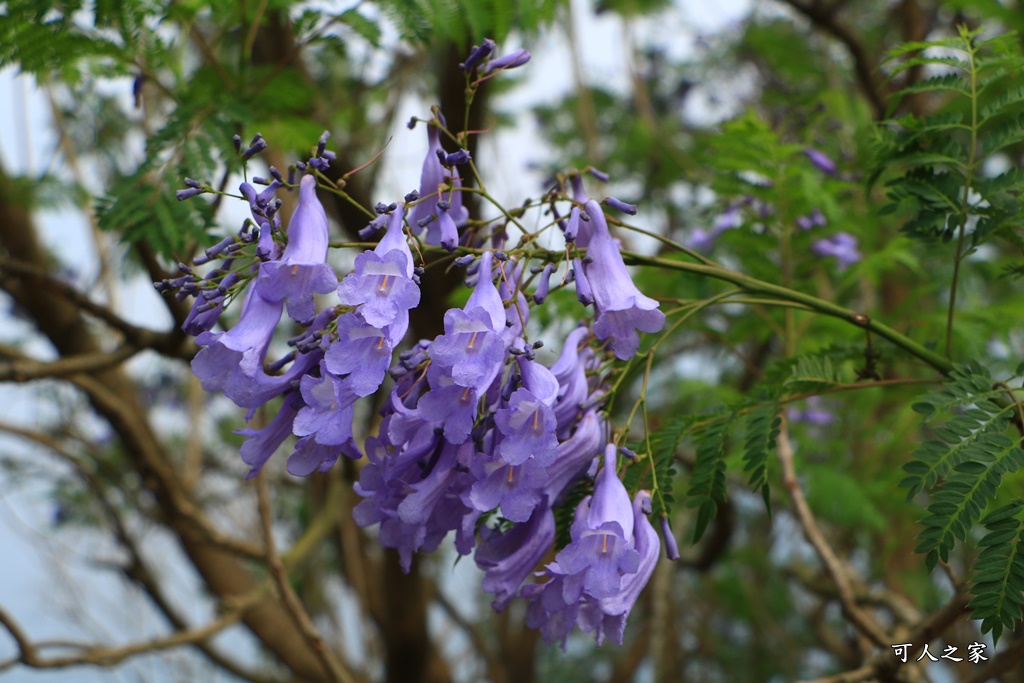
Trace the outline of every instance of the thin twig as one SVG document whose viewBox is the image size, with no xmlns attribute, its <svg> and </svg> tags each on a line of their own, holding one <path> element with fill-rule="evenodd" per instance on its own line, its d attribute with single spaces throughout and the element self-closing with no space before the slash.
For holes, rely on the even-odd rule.
<svg viewBox="0 0 1024 683">
<path fill-rule="evenodd" d="M 257 487 L 258 507 L 266 553 L 266 560 L 285 606 L 295 623 L 316 655 L 333 683 L 356 683 L 356 678 L 336 657 L 331 649 L 327 646 L 291 585 L 280 557 L 277 553 L 273 537 L 271 513 L 265 475 L 262 471 L 257 478 Z"/>
<path fill-rule="evenodd" d="M 805 498 L 796 476 L 792 446 L 789 440 L 787 424 L 783 419 L 777 439 L 778 458 L 782 468 L 783 482 L 791 497 L 797 517 L 807 539 L 814 548 L 836 587 L 837 593 L 844 612 L 857 630 L 878 646 L 889 647 L 890 640 L 877 623 L 859 608 L 849 578 L 843 565 L 824 537 Z"/>
<path fill-rule="evenodd" d="M 0 382 L 8 381 L 23 382 L 40 379 L 62 377 L 79 373 L 94 373 L 119 365 L 140 351 L 139 347 L 129 344 L 125 344 L 110 352 L 100 352 L 68 357 L 49 362 L 44 362 L 22 357 L 10 361 L 0 362 Z M 9 356 L 9 349 L 0 348 L 0 356 Z"/>
<path fill-rule="evenodd" d="M 39 647 L 32 643 L 16 621 L 0 607 L 0 625 L 4 626 L 18 647 L 18 657 L 0 663 L 0 671 L 19 662 L 33 668 L 62 668 L 89 664 L 103 666 L 113 666 L 132 656 L 202 642 L 241 619 L 245 611 L 262 597 L 262 591 L 258 591 L 243 603 L 227 610 L 223 615 L 202 627 L 180 631 L 169 636 L 119 647 L 97 646 L 81 646 L 81 652 L 60 657 L 46 658 L 40 654 Z"/>
</svg>

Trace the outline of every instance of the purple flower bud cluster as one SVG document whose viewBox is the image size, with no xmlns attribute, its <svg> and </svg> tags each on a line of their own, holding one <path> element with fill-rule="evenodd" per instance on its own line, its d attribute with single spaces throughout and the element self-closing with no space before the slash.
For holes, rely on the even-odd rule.
<svg viewBox="0 0 1024 683">
<path fill-rule="evenodd" d="M 503 229 L 487 237 L 460 230 L 468 221 L 457 168 L 471 161 L 468 151 L 445 152 L 440 143 L 444 120 L 438 112 L 430 125 L 420 187 L 401 203 L 377 204 L 375 218 L 359 234 L 380 237 L 376 246 L 356 256 L 352 270 L 340 279 L 328 261 L 329 223 L 317 193 L 316 174 L 334 159 L 322 136 L 313 157 L 291 169 L 300 172 L 297 207 L 286 227 L 281 224 L 277 191 L 296 184 L 271 168 L 270 177 L 239 187 L 252 215 L 240 233 L 211 246 L 197 262 L 221 257 L 224 263 L 204 278 L 185 265 L 181 277 L 157 285 L 197 299 L 185 327 L 201 347 L 191 366 L 206 390 L 223 394 L 253 417 L 273 400 L 278 407 L 269 420 L 243 428 L 240 455 L 254 478 L 278 449 L 288 445 L 287 471 L 300 477 L 328 470 L 342 456 L 367 459 L 354 490 L 362 499 L 352 514 L 361 527 L 378 525 L 381 545 L 396 549 L 407 572 L 415 552 L 434 551 L 451 531 L 459 554 L 473 554 L 496 610 L 504 610 L 515 597 L 528 601 L 528 619 L 549 641 L 563 641 L 574 627 L 621 643 L 625 621 L 659 556 L 660 539 L 649 521 L 650 492 L 628 494 L 617 473 L 617 452 L 604 411 L 610 355 L 627 360 L 639 350 L 640 332 L 657 332 L 666 322 L 657 302 L 641 293 L 631 279 L 600 203 L 588 198 L 577 175 L 566 230 L 566 248 L 576 252 L 560 286 L 574 280 L 579 299 L 596 310 L 593 326 L 582 324 L 567 335 L 554 362 L 544 362 L 537 351 L 545 345 L 526 336 L 532 307 L 547 301 L 559 260 L 555 252 L 533 270 L 518 250 L 507 250 Z M 468 251 L 453 261 L 466 271 L 471 292 L 464 305 L 445 312 L 443 333 L 403 350 L 411 310 L 420 304 L 420 274 L 409 243 L 417 233 L 428 246 Z M 555 541 L 555 511 L 582 480 L 591 492 L 576 508 L 570 543 L 544 565 Z M 388 382 L 378 431 L 359 444 L 353 422 L 359 400 L 377 393 Z M 526 62 L 528 52 L 486 62 L 495 45 L 487 40 L 467 58 L 464 68 L 494 71 Z M 237 322 L 227 331 L 213 331 L 226 303 L 245 293 Z M 280 352 L 273 338 L 286 313 L 299 331 Z M 609 197 L 606 205 L 633 215 L 637 207 Z M 267 143 L 258 135 L 243 154 L 240 137 L 235 144 L 241 156 Z M 319 307 L 317 295 L 336 296 L 335 303 Z M 624 448 L 627 464 L 639 456 Z M 186 181 L 187 190 L 203 188 L 194 181 Z"/>
</svg>

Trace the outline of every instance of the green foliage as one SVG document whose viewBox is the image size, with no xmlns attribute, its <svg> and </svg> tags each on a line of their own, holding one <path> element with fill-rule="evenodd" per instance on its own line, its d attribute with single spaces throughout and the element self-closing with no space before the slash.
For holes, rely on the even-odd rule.
<svg viewBox="0 0 1024 683">
<path fill-rule="evenodd" d="M 571 543 L 570 529 L 574 520 L 575 511 L 582 499 L 593 492 L 593 481 L 585 477 L 580 477 L 573 486 L 568 489 L 564 495 L 564 499 L 558 507 L 552 508 L 556 527 L 555 548 L 563 548 Z"/>
<path fill-rule="evenodd" d="M 627 469 L 623 477 L 623 483 L 631 492 L 644 489 L 652 491 L 652 516 L 671 513 L 671 507 L 674 502 L 673 489 L 673 480 L 677 473 L 673 466 L 678 445 L 696 420 L 693 416 L 672 419 L 650 435 L 650 452 L 649 457 L 642 456 Z M 640 444 L 636 444 L 637 452 L 644 447 Z"/>
<path fill-rule="evenodd" d="M 972 579 L 972 592 L 974 596 L 967 607 L 973 611 L 973 618 L 982 620 L 982 632 L 992 632 L 993 639 L 997 643 L 1005 627 L 1012 629 L 1021 618 L 1021 611 L 1024 604 L 1024 516 L 1020 515 L 1024 507 L 1024 500 L 1019 498 L 990 512 L 981 522 L 989 532 L 980 540 L 981 552 L 975 564 Z"/>
<path fill-rule="evenodd" d="M 562 0 L 515 0 L 511 2 L 500 0 L 384 0 L 379 3 L 388 17 L 402 31 L 403 37 L 425 43 L 429 41 L 452 41 L 458 44 L 465 44 L 489 37 L 499 42 L 505 39 L 512 29 L 531 32 L 552 21 Z"/>
<path fill-rule="evenodd" d="M 875 178 L 890 169 L 900 173 L 886 182 L 890 203 L 884 210 L 888 212 L 903 208 L 910 216 L 902 229 L 909 235 L 921 239 L 949 241 L 962 230 L 967 238 L 967 253 L 996 236 L 1015 242 L 1015 231 L 1024 215 L 1017 198 L 1024 185 L 1017 172 L 995 178 L 985 178 L 985 163 L 1001 152 L 1024 141 L 1024 88 L 1013 84 L 1024 63 L 1018 40 L 1006 35 L 981 41 L 978 32 L 962 31 L 958 37 L 905 45 L 889 53 L 893 76 L 916 67 L 941 68 L 947 72 L 902 87 L 893 102 L 893 108 L 906 96 L 944 96 L 948 99 L 939 113 L 921 117 L 912 112 L 888 121 L 878 141 Z"/>
<path fill-rule="evenodd" d="M 907 475 L 899 485 L 908 489 L 908 501 L 923 490 L 930 490 L 956 467 L 966 461 L 984 459 L 992 446 L 988 438 L 1005 432 L 1013 411 L 1013 404 L 1001 408 L 992 401 L 1003 394 L 1002 390 L 993 388 L 991 377 L 986 369 L 973 362 L 965 366 L 957 366 L 950 375 L 949 381 L 939 390 L 926 395 L 912 408 L 924 416 L 926 425 L 953 411 L 946 423 L 933 429 L 937 438 L 924 441 L 915 453 L 915 459 L 902 466 Z"/>
<path fill-rule="evenodd" d="M 811 354 L 797 357 L 793 366 L 792 372 L 785 382 L 786 389 L 793 392 L 816 392 L 834 387 L 844 383 L 839 370 L 827 355 Z"/>
<path fill-rule="evenodd" d="M 771 508 L 770 499 L 770 489 L 768 481 L 768 459 L 775 447 L 781 421 L 781 405 L 776 401 L 756 408 L 747 415 L 744 443 L 743 470 L 749 473 L 749 484 L 753 490 L 760 491 L 770 515 Z"/>
<path fill-rule="evenodd" d="M 915 459 L 903 466 L 907 475 L 899 485 L 908 489 L 908 499 L 925 490 L 931 497 L 916 552 L 926 553 L 926 564 L 930 570 L 940 561 L 946 562 L 956 542 L 968 540 L 987 506 L 995 499 L 1004 475 L 1018 471 L 1024 464 L 1020 433 L 1012 423 L 1020 409 L 1004 383 L 997 386 L 986 369 L 974 362 L 956 366 L 943 388 L 925 396 L 913 406 L 925 419 L 936 437 L 922 443 L 915 454 Z M 1022 504 L 1018 501 L 991 512 L 982 523 L 990 530 L 981 542 L 983 549 L 974 578 L 972 607 L 977 608 L 983 631 L 991 630 L 997 639 L 1004 626 L 1012 626 L 1020 617 L 1021 589 L 1024 573 L 1013 576 L 1023 561 L 1018 555 L 1021 522 L 1015 518 Z M 945 416 L 943 424 L 935 423 Z"/>
<path fill-rule="evenodd" d="M 178 202 L 173 192 L 181 186 L 186 173 L 213 183 L 207 176 L 214 171 L 218 163 L 230 158 L 221 150 L 229 144 L 234 121 L 247 114 L 243 107 L 228 105 L 217 110 L 197 105 L 180 106 L 171 116 L 163 128 L 149 139 L 145 160 L 135 172 L 118 178 L 97 205 L 98 224 L 101 229 L 119 232 L 129 242 L 146 241 L 159 253 L 169 257 L 182 254 L 188 245 L 203 241 L 207 231 L 213 224 L 213 214 L 210 204 L 201 200 Z"/>
<path fill-rule="evenodd" d="M 717 513 L 718 504 L 725 501 L 727 497 L 725 473 L 726 469 L 727 439 L 732 422 L 733 414 L 723 419 L 712 421 L 692 434 L 691 439 L 696 445 L 696 457 L 687 492 L 686 507 L 697 508 L 697 515 L 694 532 L 694 542 L 700 540 L 706 530 L 707 526 Z"/>
</svg>

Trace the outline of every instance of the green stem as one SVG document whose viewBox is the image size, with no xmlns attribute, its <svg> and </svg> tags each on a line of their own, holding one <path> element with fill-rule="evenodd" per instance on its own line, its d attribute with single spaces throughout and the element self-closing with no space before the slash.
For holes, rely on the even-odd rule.
<svg viewBox="0 0 1024 683">
<path fill-rule="evenodd" d="M 977 120 L 977 106 L 978 102 L 977 83 L 977 72 L 974 47 L 968 38 L 968 54 L 970 66 L 971 88 L 971 102 L 972 118 L 970 130 L 970 142 L 968 163 L 966 169 L 966 181 L 959 209 L 959 220 L 957 244 L 948 305 L 946 328 L 945 352 L 947 359 L 952 357 L 952 337 L 959 276 L 961 263 L 964 257 L 963 251 L 966 237 L 966 227 L 968 215 L 968 200 L 976 163 L 978 125 Z"/>
<path fill-rule="evenodd" d="M 731 283 L 750 293 L 769 295 L 773 297 L 801 304 L 817 312 L 843 320 L 886 339 L 931 366 L 942 374 L 948 374 L 954 365 L 950 360 L 934 352 L 884 324 L 864 315 L 825 300 L 791 289 L 759 280 L 724 268 L 662 258 L 646 256 L 630 252 L 623 252 L 623 257 L 633 264 L 647 265 L 705 276 Z"/>
</svg>

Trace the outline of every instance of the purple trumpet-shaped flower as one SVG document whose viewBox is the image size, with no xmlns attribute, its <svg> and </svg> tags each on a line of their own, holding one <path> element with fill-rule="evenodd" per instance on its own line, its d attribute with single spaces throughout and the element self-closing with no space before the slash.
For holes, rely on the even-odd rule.
<svg viewBox="0 0 1024 683">
<path fill-rule="evenodd" d="M 425 198 L 414 206 L 409 217 L 409 224 L 418 231 L 421 221 L 427 221 L 431 215 L 439 216 L 440 212 L 437 206 L 438 200 L 446 200 L 450 201 L 449 216 L 456 225 L 463 223 L 468 217 L 468 211 L 462 204 L 460 178 L 451 178 L 452 192 L 443 189 L 449 184 L 444 179 L 451 176 L 449 170 L 444 167 L 438 157 L 438 152 L 445 154 L 441 146 L 439 127 L 428 124 L 428 150 L 422 169 L 419 196 Z M 434 233 L 428 233 L 428 244 L 436 246 L 441 242 L 430 242 L 429 236 L 441 237 L 439 230 Z M 443 117 L 440 122 L 444 125 Z M 444 196 L 440 196 L 443 190 Z"/>
<path fill-rule="evenodd" d="M 601 646 L 607 636 L 621 646 L 626 621 L 633 606 L 652 575 L 659 556 L 660 545 L 658 535 L 644 512 L 650 505 L 650 494 L 646 491 L 639 491 L 634 499 L 633 508 L 634 527 L 633 532 L 633 549 L 641 556 L 637 570 L 624 576 L 619 590 L 614 595 L 593 601 L 587 601 L 580 607 L 577 619 L 577 623 L 584 632 L 594 631 L 597 642 Z"/>
<path fill-rule="evenodd" d="M 602 340 L 611 338 L 611 346 L 617 358 L 626 360 L 634 356 L 638 349 L 640 341 L 638 331 L 652 333 L 661 330 L 665 321 L 665 315 L 658 309 L 659 303 L 641 293 L 631 279 L 623 261 L 618 245 L 609 233 L 603 212 L 595 201 L 591 200 L 585 205 L 594 230 L 586 253 L 593 260 L 583 268 L 592 290 L 597 317 L 594 326 L 595 335 Z"/>
<path fill-rule="evenodd" d="M 339 318 L 337 324 L 338 340 L 331 344 L 325 354 L 325 363 L 328 371 L 338 377 L 344 377 L 346 386 L 357 398 L 372 395 L 380 386 L 391 362 L 393 346 L 386 330 L 366 323 L 357 314 L 351 313 Z"/>
<path fill-rule="evenodd" d="M 485 458 L 477 454 L 471 465 L 471 471 L 477 478 L 464 498 L 466 504 L 481 512 L 487 512 L 500 506 L 503 517 L 514 522 L 523 522 L 527 521 L 541 500 L 547 478 L 544 465 L 532 457 L 517 465 L 511 465 L 499 457 Z"/>
<path fill-rule="evenodd" d="M 233 394 L 245 393 L 248 387 L 263 370 L 262 365 L 271 339 L 281 317 L 283 305 L 280 301 L 275 302 L 267 301 L 253 287 L 247 294 L 238 323 L 226 333 L 204 332 L 197 337 L 197 342 L 202 348 L 192 361 L 193 372 L 200 379 L 204 389 L 210 392 L 223 391 L 230 399 Z M 244 407 L 256 407 L 252 405 L 238 404 Z"/>
<path fill-rule="evenodd" d="M 429 353 L 434 365 L 447 369 L 453 382 L 460 386 L 475 389 L 478 396 L 482 396 L 493 381 L 502 367 L 507 351 L 506 345 L 500 334 L 505 330 L 506 315 L 501 297 L 491 278 L 493 257 L 492 252 L 486 252 L 480 257 L 477 283 L 464 309 L 449 309 L 445 315 L 445 334 L 438 337 L 431 344 Z"/>
<path fill-rule="evenodd" d="M 319 443 L 312 436 L 297 440 L 295 449 L 287 460 L 286 469 L 290 475 L 305 477 L 317 471 L 323 473 L 329 471 L 337 461 L 339 453 L 343 452 L 354 459 L 360 457 L 360 453 L 354 444 L 347 444 L 348 448 L 342 445 L 327 445 Z"/>
<path fill-rule="evenodd" d="M 830 237 L 819 240 L 812 244 L 811 250 L 820 257 L 835 257 L 839 265 L 839 270 L 842 271 L 861 260 L 862 256 L 859 251 L 857 238 L 847 232 L 840 232 Z"/>
<path fill-rule="evenodd" d="M 544 584 L 528 584 L 522 588 L 520 595 L 529 601 L 526 617 L 526 626 L 539 630 L 546 643 L 560 642 L 564 651 L 567 637 L 576 625 L 579 608 L 579 602 L 566 602 L 563 597 L 564 589 L 564 576 L 555 572 L 558 567 L 556 563 L 550 564 L 542 575 L 550 579 Z"/>
<path fill-rule="evenodd" d="M 332 293 L 338 286 L 337 275 L 326 261 L 329 233 L 326 213 L 316 194 L 316 182 L 313 176 L 307 175 L 301 180 L 299 201 L 288 228 L 288 243 L 280 260 L 262 263 L 256 285 L 257 291 L 269 301 L 285 301 L 291 318 L 300 322 L 312 318 L 315 312 L 314 293 Z"/>
<path fill-rule="evenodd" d="M 417 408 L 422 419 L 429 422 L 443 424 L 443 433 L 446 440 L 454 444 L 461 444 L 469 438 L 477 413 L 477 405 L 481 396 L 487 390 L 479 391 L 473 387 L 460 385 L 451 377 L 451 370 L 432 364 L 426 373 L 431 390 L 420 397 Z M 492 380 L 497 374 L 495 370 Z"/>
<path fill-rule="evenodd" d="M 345 277 L 338 288 L 339 299 L 347 305 L 360 306 L 359 313 L 366 322 L 377 327 L 392 325 L 401 314 L 418 305 L 420 298 L 420 289 L 413 281 L 413 258 L 403 231 L 403 208 L 398 208 L 389 215 L 386 233 L 373 251 L 367 251 L 356 257 L 354 272 Z"/>
<path fill-rule="evenodd" d="M 542 467 L 551 464 L 556 456 L 558 443 L 556 435 L 557 420 L 552 409 L 558 392 L 558 381 L 550 370 L 520 354 L 516 360 L 522 379 L 522 386 L 513 393 L 507 407 L 499 408 L 495 414 L 495 424 L 503 437 L 498 450 L 502 458 L 510 465 L 520 465 L 533 457 Z"/>
<path fill-rule="evenodd" d="M 557 573 L 564 575 L 563 597 L 567 603 L 578 602 L 584 594 L 595 599 L 611 598 L 620 592 L 623 575 L 635 573 L 640 565 L 640 555 L 633 547 L 634 516 L 628 493 L 616 474 L 616 447 L 611 444 L 606 446 L 604 466 L 598 475 L 589 505 L 581 504 L 570 532 L 573 541 L 556 555 Z"/>
<path fill-rule="evenodd" d="M 516 68 L 525 64 L 530 61 L 531 57 L 530 53 L 524 49 L 520 49 L 489 61 L 486 68 L 487 73 L 491 73 L 500 69 L 506 70 Z"/>
<path fill-rule="evenodd" d="M 339 446 L 344 444 L 353 448 L 352 422 L 355 402 L 359 397 L 346 382 L 331 374 L 327 368 L 325 360 L 320 363 L 320 377 L 304 376 L 300 382 L 302 397 L 306 405 L 300 410 L 293 423 L 293 433 L 300 437 L 313 437 L 316 442 L 323 445 Z"/>
<path fill-rule="evenodd" d="M 295 417 L 304 405 L 298 391 L 293 390 L 286 393 L 284 397 L 284 401 L 276 417 L 262 429 L 256 430 L 248 427 L 234 433 L 247 437 L 239 452 L 242 459 L 251 468 L 246 476 L 246 480 L 250 480 L 257 476 L 267 461 L 292 433 L 292 425 Z"/>
<path fill-rule="evenodd" d="M 485 591 L 496 594 L 491 606 L 499 613 L 506 608 L 521 586 L 548 551 L 555 539 L 555 523 L 550 507 L 546 501 L 537 506 L 527 522 L 519 524 L 504 532 L 487 527 L 481 530 L 481 542 L 476 551 L 474 557 L 478 567 L 485 571 L 482 586 Z"/>
<path fill-rule="evenodd" d="M 412 266 L 406 255 L 396 249 L 381 255 L 368 250 L 355 258 L 355 270 L 344 279 L 338 289 L 338 296 L 342 303 L 353 306 L 361 306 L 359 313 L 367 323 L 379 327 L 390 325 L 403 313 L 417 306 L 420 300 L 420 289 L 406 273 Z"/>
</svg>

